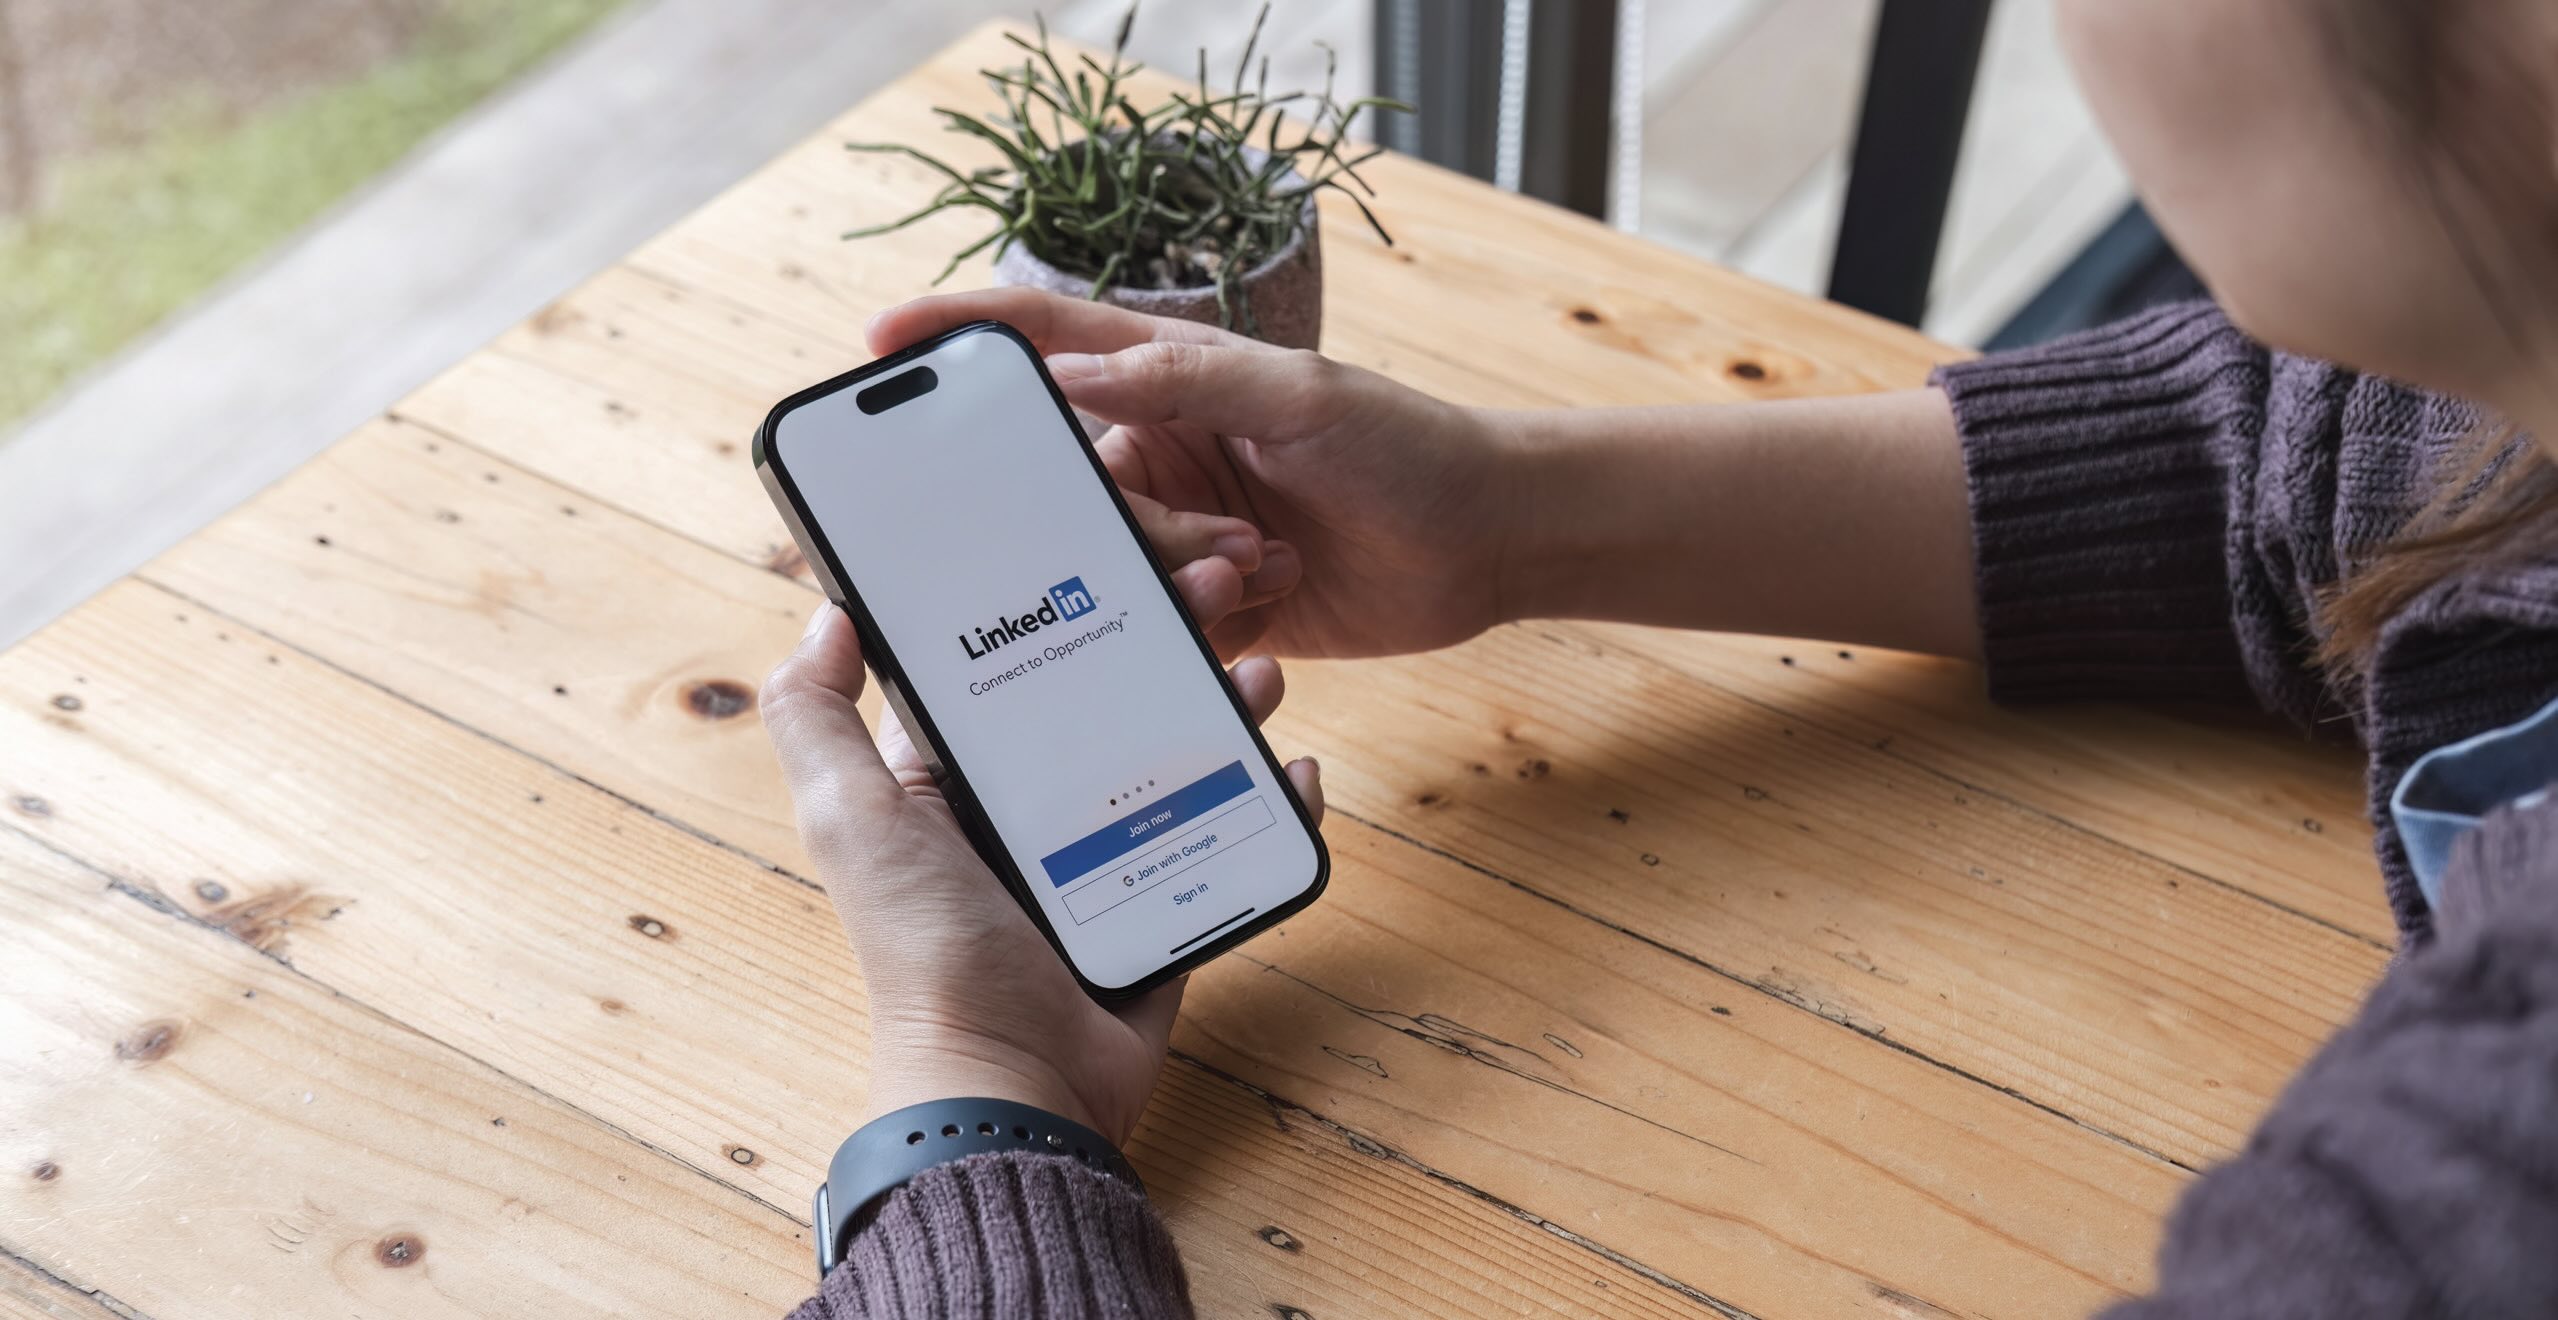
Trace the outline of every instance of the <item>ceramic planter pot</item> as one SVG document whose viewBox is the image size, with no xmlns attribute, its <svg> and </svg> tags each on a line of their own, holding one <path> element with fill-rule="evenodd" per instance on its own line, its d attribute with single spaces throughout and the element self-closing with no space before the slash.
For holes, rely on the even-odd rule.
<svg viewBox="0 0 2558 1320">
<path fill-rule="evenodd" d="M 1322 280 L 1318 219 L 1310 196 L 1296 238 L 1245 276 L 1241 286 L 1251 304 L 1253 337 L 1284 348 L 1318 348 L 1322 315 Z M 1147 313 L 1215 324 L 1221 323 L 1214 286 L 1163 290 L 1113 286 L 1103 289 L 1098 301 Z M 1032 254 L 1025 245 L 1015 244 L 994 267 L 999 284 L 1030 287 L 1079 298 L 1090 294 L 1091 277 L 1064 272 Z"/>
</svg>

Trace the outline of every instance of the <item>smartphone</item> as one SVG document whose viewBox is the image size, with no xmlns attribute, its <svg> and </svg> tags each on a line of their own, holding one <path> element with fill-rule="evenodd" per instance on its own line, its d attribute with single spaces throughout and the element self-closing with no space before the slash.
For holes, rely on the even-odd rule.
<svg viewBox="0 0 2558 1320">
<path fill-rule="evenodd" d="M 1139 994 L 1240 944 L 1310 904 L 1327 884 L 1326 846 L 1036 351 L 1013 327 L 989 320 L 962 326 L 782 400 L 755 434 L 753 460 L 784 521 L 830 598 L 851 616 L 868 663 L 980 855 L 1010 889 L 1089 995 L 1106 1000 Z"/>
</svg>

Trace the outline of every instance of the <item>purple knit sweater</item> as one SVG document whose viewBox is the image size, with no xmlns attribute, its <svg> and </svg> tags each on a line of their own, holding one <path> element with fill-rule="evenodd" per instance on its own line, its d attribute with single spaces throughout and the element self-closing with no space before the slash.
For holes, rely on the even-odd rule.
<svg viewBox="0 0 2558 1320">
<path fill-rule="evenodd" d="M 2361 682 L 2336 689 L 2310 667 L 2317 591 L 2379 548 L 2427 498 L 2433 475 L 2477 419 L 2473 409 L 2392 383 L 2265 351 L 2205 304 L 2164 309 L 2064 341 L 1943 369 L 1970 476 L 1985 645 L 1993 694 L 2010 699 L 2248 700 L 2317 730 L 2347 723 L 2368 749 L 2380 868 L 2407 948 L 2352 1025 L 2321 1049 L 2238 1154 L 2197 1181 L 2171 1218 L 2155 1293 L 2109 1311 L 2109 1319 L 2558 1314 L 2558 803 L 2495 812 L 2455 850 L 2437 911 L 2427 908 L 2381 804 L 2413 759 L 2443 744 L 2520 719 L 2558 695 L 2558 561 L 2482 568 L 2432 588 L 2391 623 Z M 1181 1268 L 1160 1221 L 1127 1189 L 1058 1157 L 1004 1154 L 929 1171 L 895 1195 L 794 1320 L 905 1316 L 1187 1316 Z"/>
</svg>

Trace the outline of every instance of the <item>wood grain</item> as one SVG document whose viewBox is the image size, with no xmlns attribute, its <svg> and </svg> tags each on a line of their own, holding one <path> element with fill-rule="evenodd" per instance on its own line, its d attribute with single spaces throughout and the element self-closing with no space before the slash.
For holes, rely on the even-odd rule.
<svg viewBox="0 0 2558 1320">
<path fill-rule="evenodd" d="M 1916 384 L 1928 365 L 1954 353 L 1904 328 L 1763 285 L 1616 233 L 1562 209 L 1490 196 L 1477 181 L 1417 161 L 1388 157 L 1372 173 L 1396 246 L 1385 248 L 1346 204 L 1326 209 L 1326 350 L 1366 363 L 1379 361 L 1424 388 L 1462 385 L 1495 404 L 1544 404 L 1603 398 L 1625 402 L 1732 399 Z M 967 140 L 941 132 L 928 106 L 974 104 L 984 95 L 972 69 L 1001 57 L 1001 40 L 989 31 L 955 47 L 894 90 L 866 103 L 632 255 L 627 265 L 817 334 L 853 334 L 883 304 L 919 294 L 918 275 L 978 231 L 970 217 L 945 215 L 883 238 L 841 243 L 843 229 L 894 215 L 903 199 L 930 195 L 936 175 L 903 158 L 845 153 L 845 139 L 913 141 L 964 167 L 993 160 Z M 986 279 L 983 267 L 954 276 L 952 288 Z M 1392 298 L 1354 294 L 1383 287 L 1402 291 Z"/>
<path fill-rule="evenodd" d="M 1334 766 L 1336 800 L 1347 809 L 1688 953 L 1854 1030 L 1880 1035 L 2193 1168 L 2234 1147 L 2301 1058 L 2342 1019 L 2383 964 L 2383 952 L 2058 822 L 1747 700 L 1608 640 L 1637 630 L 1508 627 L 1458 651 L 1351 666 L 1307 666 L 1273 734 Z M 417 425 L 382 423 L 359 433 L 228 521 L 163 556 L 145 575 L 701 831 L 796 872 L 806 870 L 749 697 L 765 658 L 785 653 L 812 598 L 804 586 L 657 530 Z M 2124 1003 L 2143 1010 L 2096 1021 L 2091 1011 Z M 515 547 L 544 546 L 538 565 Z"/>
<path fill-rule="evenodd" d="M 0 1316 L 10 1320 L 134 1320 L 140 1313 L 69 1286 L 43 1274 L 30 1265 L 12 1257 L 0 1256 Z"/>
<path fill-rule="evenodd" d="M 792 1251 L 806 1247 L 794 1216 L 850 1122 L 862 1087 L 863 1008 L 855 964 L 824 900 L 807 886 L 159 589 L 127 583 L 0 659 L 0 780 L 10 787 L 13 824 L 339 998 L 349 1012 L 400 1023 L 539 1094 L 557 1095 L 726 1201 L 745 1196 L 771 1213 Z M 1216 1256 L 1234 1238 L 1233 1271 L 1200 1281 L 1202 1296 L 1352 1299 L 1382 1287 L 1411 1314 L 1475 1314 L 1473 1297 L 1510 1297 L 1518 1313 L 1688 1314 L 1693 1300 L 1408 1164 L 1378 1157 L 1386 1143 L 1302 1120 L 1282 1132 L 1268 1105 L 1244 1089 L 1181 1064 L 1132 1151 L 1184 1240 Z M 76 1110 L 45 1110 L 27 1140 L 63 1129 L 112 1149 L 125 1129 L 79 1124 Z M 1256 1233 L 1271 1224 L 1328 1250 L 1272 1251 Z M 68 1271 L 37 1240 L 6 1244 Z M 1980 1124 L 2000 1106 L 1963 1088 Z M 1684 1258 L 1674 1237 L 1654 1237 L 1673 1266 Z M 1536 1263 L 1513 1277 L 1496 1262 Z"/>
<path fill-rule="evenodd" d="M 0 1037 L 16 1043 L 0 1084 L 10 1166 L 52 1162 L 59 1174 L 38 1184 L 12 1179 L 8 1196 L 9 1248 L 75 1285 L 102 1287 L 147 1315 L 205 1317 L 325 1314 L 690 1316 L 750 1310 L 777 1315 L 804 1288 L 805 1230 L 775 1210 L 708 1186 L 698 1173 L 405 1027 L 361 1010 L 238 940 L 150 906 L 8 829 L 0 830 L 0 895 L 16 955 L 0 966 Z"/>
<path fill-rule="evenodd" d="M 2106 704 L 2009 710 L 1989 703 L 1977 667 L 1958 662 L 1793 639 L 1712 636 L 1655 629 L 1624 629 L 1613 641 L 1740 695 L 1963 784 L 2022 804 L 2136 849 L 2196 876 L 2246 892 L 2388 949 L 2397 936 L 2374 866 L 2360 751 L 2335 739 L 2315 741 L 2250 711 L 2139 709 Z"/>
<path fill-rule="evenodd" d="M 1575 910 L 1699 958 L 1771 995 L 1999 1086 L 2193 1168 L 2233 1150 L 2303 1057 L 2349 1015 L 2388 957 L 2375 946 L 2163 865 L 2136 852 L 1729 693 L 1617 642 L 1630 629 L 1542 624 L 1500 629 L 1457 650 L 1381 664 L 1300 664 L 1278 731 L 1325 759 L 1328 798 L 1343 810 L 1480 865 Z M 1377 738 L 1390 712 L 1398 737 Z"/>
<path fill-rule="evenodd" d="M 141 576 L 221 608 L 367 678 L 757 856 L 804 870 L 773 756 L 755 713 L 755 693 L 767 671 L 796 641 L 816 600 L 806 587 L 679 539 L 431 431 L 389 420 L 369 424 L 244 508 L 145 567 Z"/>
<path fill-rule="evenodd" d="M 0 660 L 0 778 L 44 805 L 20 825 L 362 1005 L 386 1013 L 771 1206 L 791 1206 L 820 1173 L 860 1085 L 858 979 L 822 900 L 804 886 L 188 602 L 138 585 L 121 588 Z M 1437 1275 L 1522 1226 L 1474 1196 L 1525 1205 L 1577 1236 L 1684 1278 L 1700 1261 L 1739 1281 L 1737 1304 L 1797 1302 L 1846 1311 L 1884 1287 L 1999 1313 L 2088 1304 L 2144 1277 L 2148 1225 L 2180 1180 L 2154 1161 L 1388 837 L 1340 824 L 1341 878 L 1324 905 L 1201 977 L 1181 1044 L 1216 1067 L 1349 1124 L 1296 1157 L 1313 1202 L 1352 1165 L 1395 1174 L 1405 1200 L 1438 1183 L 1373 1156 L 1389 1148 L 1465 1185 L 1473 1236 L 1424 1244 Z M 1195 1106 L 1159 1100 L 1136 1152 L 1160 1191 L 1185 1189 L 1174 1223 L 1187 1241 L 1234 1239 L 1208 1224 L 1313 1222 L 1307 1203 L 1266 1200 L 1258 1114 Z M 1822 1209 L 1848 1201 L 1891 1207 L 1914 1233 L 1874 1236 Z M 1303 1292 L 1323 1280 L 1289 1277 L 1249 1250 L 1236 1283 Z M 1732 1224 L 1705 1256 L 1665 1196 Z M 1411 1243 L 1410 1225 L 1364 1222 L 1345 1243 Z M 1429 1043 L 1432 1037 L 1529 1043 L 1480 1058 Z M 1580 1254 L 1549 1235 L 1530 1233 L 1547 1253 Z"/>
<path fill-rule="evenodd" d="M 841 151 L 850 136 L 917 141 L 968 159 L 970 143 L 944 134 L 902 89 L 867 103 L 647 247 L 398 406 L 401 413 L 483 442 L 556 480 L 742 556 L 789 566 L 796 560 L 743 464 L 743 441 L 773 398 L 865 359 L 859 327 L 874 310 L 919 293 L 914 279 L 970 222 L 951 216 L 896 235 L 844 244 L 839 230 L 928 184 L 920 165 Z M 1554 209 L 1487 197 L 1470 181 L 1413 161 L 1385 158 L 1377 176 L 1398 245 L 1386 250 L 1351 213 L 1327 223 L 1329 352 L 1455 399 L 1493 405 L 1706 402 L 1913 386 L 1958 352 L 1882 322 L 1739 278 Z M 2395 936 L 2371 868 L 2357 759 L 2348 751 L 2216 722 L 2162 733 L 2154 715 L 2009 713 L 1989 708 L 1970 669 L 1938 666 L 1925 681 L 1816 685 L 1764 676 L 1774 654 L 1827 657 L 1833 648 L 1663 634 L 1675 663 L 1807 718 L 1822 714 L 1865 742 L 1892 737 L 1896 754 L 2143 848 L 2171 862 L 2384 944 Z M 919 85 L 946 99 L 974 95 L 963 71 L 998 55 L 985 35 L 918 72 Z M 972 264 L 953 284 L 983 283 L 985 270 Z M 1343 292 L 1395 288 L 1396 298 L 1343 296 Z"/>
<path fill-rule="evenodd" d="M 805 871 L 751 695 L 816 600 L 745 465 L 745 439 L 771 399 L 858 360 L 860 322 L 937 265 L 960 221 L 848 246 L 833 237 L 928 190 L 920 166 L 842 152 L 842 137 L 933 140 L 930 103 L 973 103 L 983 31 L 423 390 L 288 481 L 0 660 L 0 899 L 13 926 L 0 1074 L 0 1163 L 61 1173 L 0 1185 L 0 1250 L 150 1315 L 339 1311 L 771 1314 L 805 1287 L 803 1206 L 863 1084 L 864 1008 L 851 955 Z M 1186 1250 L 1204 1314 L 2075 1314 L 2144 1285 L 2157 1219 L 2193 1167 L 2222 1153 L 2381 967 L 2384 937 L 2343 758 L 2249 731 L 2097 712 L 2054 720 L 1986 711 L 1967 671 L 1917 659 L 1619 628 L 1535 624 L 1432 657 L 1299 669 L 1273 743 L 1326 758 L 1339 874 L 1324 903 L 1197 977 L 1165 1082 L 1132 1150 Z M 1376 175 L 1396 249 L 1335 214 L 1327 230 L 1332 351 L 1455 398 L 1510 405 L 1721 400 L 1915 385 L 1943 350 L 1904 330 L 1758 286 L 1420 164 L 1382 160 Z M 328 1207 L 326 1257 L 254 1240 L 300 1198 Z M 178 1048 L 137 1068 L 111 1046 L 164 1019 Z M 430 1239 L 422 1269 L 363 1254 L 404 1225 Z"/>
<path fill-rule="evenodd" d="M 1678 956 L 1564 914 L 1533 894 L 1416 850 L 1380 830 L 1333 828 L 1340 877 L 1319 918 L 1297 922 L 1234 956 L 1263 974 L 1201 977 L 1175 1044 L 1583 1234 L 1661 1262 L 1755 1315 L 1828 1315 L 1875 1308 L 1878 1285 L 1966 1315 L 2078 1314 L 2147 1282 L 2153 1216 L 2184 1184 L 2165 1164 L 2012 1101 L 1985 1117 L 1977 1084 L 1853 1035 Z M 1853 1203 L 1858 1227 L 1841 1234 L 1836 1207 Z"/>
</svg>

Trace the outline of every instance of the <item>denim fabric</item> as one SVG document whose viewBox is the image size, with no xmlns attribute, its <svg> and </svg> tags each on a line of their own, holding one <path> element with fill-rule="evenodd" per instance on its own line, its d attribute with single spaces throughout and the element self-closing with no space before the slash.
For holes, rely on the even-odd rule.
<svg viewBox="0 0 2558 1320">
<path fill-rule="evenodd" d="M 2399 782 L 2389 801 L 2390 812 L 2429 906 L 2440 907 L 2440 878 L 2456 842 L 2494 808 L 2509 803 L 2526 810 L 2538 805 L 2558 778 L 2558 700 L 2523 720 L 2440 748 L 2418 759 Z"/>
</svg>

